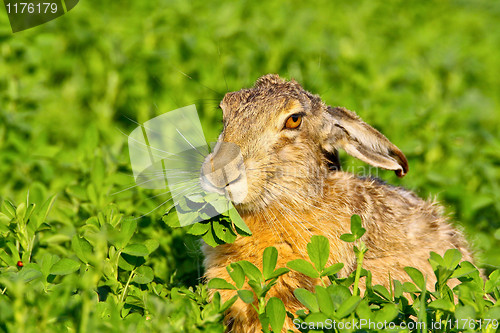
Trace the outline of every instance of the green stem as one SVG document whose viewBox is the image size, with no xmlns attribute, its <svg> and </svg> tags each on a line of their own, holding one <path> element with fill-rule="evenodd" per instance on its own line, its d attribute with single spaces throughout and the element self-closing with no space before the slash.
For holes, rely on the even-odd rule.
<svg viewBox="0 0 500 333">
<path fill-rule="evenodd" d="M 89 298 L 86 292 L 82 292 L 83 303 L 81 312 L 80 331 L 81 332 L 85 332 L 87 331 L 88 321 L 90 310 Z"/>
<path fill-rule="evenodd" d="M 265 313 L 265 298 L 263 297 L 259 297 L 259 309 L 258 313 L 261 314 Z"/>
<path fill-rule="evenodd" d="M 118 281 L 119 262 L 119 259 L 121 255 L 123 249 L 119 251 L 117 251 L 116 257 L 113 264 L 115 273 L 115 277 Z"/>
<path fill-rule="evenodd" d="M 31 262 L 31 257 L 34 246 L 35 238 L 35 236 L 34 235 L 28 243 L 28 250 L 27 248 L 28 256 L 28 260 L 27 258 L 28 263 Z"/>
<path fill-rule="evenodd" d="M 136 269 L 132 270 L 127 281 L 125 286 L 122 292 L 120 299 L 120 303 L 123 303 L 126 296 L 127 291 L 130 283 L 132 279 L 135 274 L 135 270 Z"/>
<path fill-rule="evenodd" d="M 355 278 L 354 287 L 354 295 L 358 295 L 358 291 L 359 291 L 358 287 L 361 273 L 362 266 L 364 255 L 361 251 L 360 253 L 357 257 L 357 265 Z"/>
</svg>

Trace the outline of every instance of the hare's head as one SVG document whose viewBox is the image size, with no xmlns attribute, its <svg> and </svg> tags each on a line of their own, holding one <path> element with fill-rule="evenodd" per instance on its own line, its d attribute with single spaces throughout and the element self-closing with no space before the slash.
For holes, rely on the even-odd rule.
<svg viewBox="0 0 500 333">
<path fill-rule="evenodd" d="M 397 176 L 404 176 L 408 169 L 407 160 L 401 151 L 379 132 L 365 123 L 354 113 L 343 108 L 333 108 L 323 103 L 320 98 L 306 91 L 296 81 L 285 81 L 277 75 L 269 74 L 258 79 L 253 88 L 227 93 L 220 104 L 223 114 L 224 128 L 212 153 L 207 156 L 202 167 L 201 184 L 206 190 L 225 194 L 242 209 L 257 211 L 277 200 L 300 204 L 321 190 L 328 173 L 334 167 L 338 167 L 336 159 L 336 150 L 341 148 L 351 155 L 374 166 L 397 171 Z"/>
</svg>

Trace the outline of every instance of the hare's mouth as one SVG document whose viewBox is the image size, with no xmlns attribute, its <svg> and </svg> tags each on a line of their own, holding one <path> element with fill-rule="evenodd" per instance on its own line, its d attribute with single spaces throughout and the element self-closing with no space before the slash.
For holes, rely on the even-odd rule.
<svg viewBox="0 0 500 333">
<path fill-rule="evenodd" d="M 210 180 L 210 178 L 202 174 L 200 181 L 202 187 L 205 191 L 210 192 L 217 193 L 225 196 L 229 200 L 235 203 L 242 203 L 245 199 L 248 193 L 246 178 L 246 174 L 242 173 L 234 180 L 227 182 L 224 186 L 219 186 Z"/>
<path fill-rule="evenodd" d="M 236 203 L 241 203 L 246 197 L 248 192 L 247 185 L 247 180 L 244 161 L 239 148 L 236 144 L 228 142 L 218 142 L 214 148 L 214 151 L 206 157 L 201 169 L 201 173 L 200 182 L 203 189 L 207 191 L 217 193 L 225 196 L 230 200 Z"/>
</svg>

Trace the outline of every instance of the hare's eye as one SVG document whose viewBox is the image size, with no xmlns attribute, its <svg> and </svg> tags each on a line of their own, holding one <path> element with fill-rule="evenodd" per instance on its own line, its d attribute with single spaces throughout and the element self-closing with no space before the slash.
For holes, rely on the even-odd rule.
<svg viewBox="0 0 500 333">
<path fill-rule="evenodd" d="M 286 121 L 285 126 L 286 129 L 294 129 L 298 128 L 301 124 L 302 120 L 302 115 L 300 114 L 293 114 L 295 115 L 291 115 Z"/>
</svg>

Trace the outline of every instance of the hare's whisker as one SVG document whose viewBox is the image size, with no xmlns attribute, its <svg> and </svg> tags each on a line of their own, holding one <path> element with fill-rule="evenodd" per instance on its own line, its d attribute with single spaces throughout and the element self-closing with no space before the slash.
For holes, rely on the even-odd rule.
<svg viewBox="0 0 500 333">
<path fill-rule="evenodd" d="M 290 240 L 292 240 L 295 245 L 297 245 L 294 239 L 290 234 L 286 228 L 281 224 L 280 219 L 277 218 L 277 217 L 272 210 L 269 210 L 269 214 L 270 212 L 274 218 L 274 222 L 275 221 L 280 225 L 282 230 L 286 233 Z"/>
<path fill-rule="evenodd" d="M 115 195 L 126 191 L 137 187 L 141 187 L 141 186 L 151 182 L 153 181 L 157 181 L 163 178 L 159 177 L 157 178 L 155 178 L 149 179 L 145 181 L 138 183 L 137 183 L 126 188 L 118 191 L 111 194 L 109 195 Z"/>
<path fill-rule="evenodd" d="M 143 146 L 162 153 L 171 155 L 175 155 L 175 154 L 162 150 L 156 147 L 152 146 L 140 141 L 125 133 L 119 129 L 120 133 L 129 138 L 133 140 L 133 142 L 137 143 L 141 146 Z M 163 158 L 165 157 L 163 155 L 159 155 L 153 154 L 153 156 Z"/>
<path fill-rule="evenodd" d="M 295 232 L 303 241 L 307 242 L 307 241 L 304 237 L 303 233 L 300 232 L 296 227 L 296 221 L 293 216 L 289 216 L 294 220 L 289 219 L 286 215 L 287 215 L 280 207 L 276 207 L 283 217 L 284 219 L 283 223 L 287 222 L 289 226 L 295 230 Z M 281 224 L 281 223 L 279 220 L 278 222 Z M 287 230 L 287 228 L 283 228 L 286 230 Z M 295 245 L 297 245 L 296 242 Z"/>
<path fill-rule="evenodd" d="M 307 229 L 306 229 L 301 221 L 297 221 L 296 217 L 287 212 L 291 210 L 288 207 L 284 206 L 284 204 L 278 200 L 274 202 L 278 204 L 276 208 L 280 211 L 285 220 L 296 232 L 305 242 L 307 242 L 304 237 L 303 233 L 299 232 L 296 227 L 296 223 L 297 224 L 304 230 L 304 232 L 310 236 L 312 236 L 312 233 Z M 277 184 L 272 184 L 275 185 Z"/>
<path fill-rule="evenodd" d="M 203 154 L 193 145 L 192 144 L 178 129 L 176 129 L 177 133 L 182 136 L 183 139 L 197 152 L 204 158 L 206 156 Z"/>
<path fill-rule="evenodd" d="M 137 183 L 126 188 L 110 194 L 111 195 L 115 195 L 126 191 L 137 187 L 141 187 L 146 184 L 155 181 L 165 180 L 164 175 L 160 174 L 155 177 L 139 183 Z M 168 182 L 168 187 L 172 188 L 180 184 L 190 183 L 190 182 L 194 181 L 198 181 L 198 178 L 192 179 L 194 178 L 190 178 L 183 181 L 172 183 L 174 182 Z"/>
<path fill-rule="evenodd" d="M 120 130 L 121 135 L 122 134 L 130 139 L 134 142 L 140 145 L 138 146 L 146 148 L 142 151 L 148 151 L 152 156 L 157 158 L 159 163 L 160 160 L 171 160 L 169 159 L 175 160 L 175 158 L 179 158 L 179 160 L 186 158 L 179 153 L 175 153 L 169 152 L 159 148 L 152 145 L 149 145 L 144 142 L 140 141 L 133 137 L 127 134 Z M 177 128 L 176 130 L 191 147 L 200 155 L 204 158 L 206 156 L 195 147 L 186 139 L 184 135 L 183 136 Z M 175 143 L 183 144 L 183 141 L 176 139 L 172 139 Z M 189 153 L 189 150 L 181 152 L 184 154 Z M 200 159 L 200 168 L 203 160 L 204 159 Z M 165 153 L 169 156 L 164 156 Z M 204 143 L 204 137 L 203 140 Z M 207 152 L 208 155 L 208 149 Z"/>
<path fill-rule="evenodd" d="M 158 209 L 170 201 L 174 199 L 174 197 L 180 196 L 181 195 L 185 195 L 189 194 L 189 191 L 196 187 L 194 187 L 188 189 L 182 193 L 178 193 L 178 195 L 174 196 L 163 202 L 152 210 L 136 218 L 137 219 L 138 219 L 150 214 Z M 165 210 L 168 211 L 173 207 L 176 205 L 174 204 Z"/>
<path fill-rule="evenodd" d="M 267 220 L 269 222 L 273 229 L 275 233 L 275 235 L 281 239 L 282 239 L 281 234 L 276 228 L 275 224 L 272 218 L 269 217 L 264 211 L 261 212 L 257 214 L 263 217 L 263 220 Z"/>
<path fill-rule="evenodd" d="M 196 80 L 195 80 L 190 76 L 184 72 L 180 70 L 177 68 L 175 68 L 179 73 L 190 79 L 194 81 L 205 88 L 210 90 L 215 93 L 219 95 L 223 95 L 221 93 L 207 86 Z"/>
</svg>

